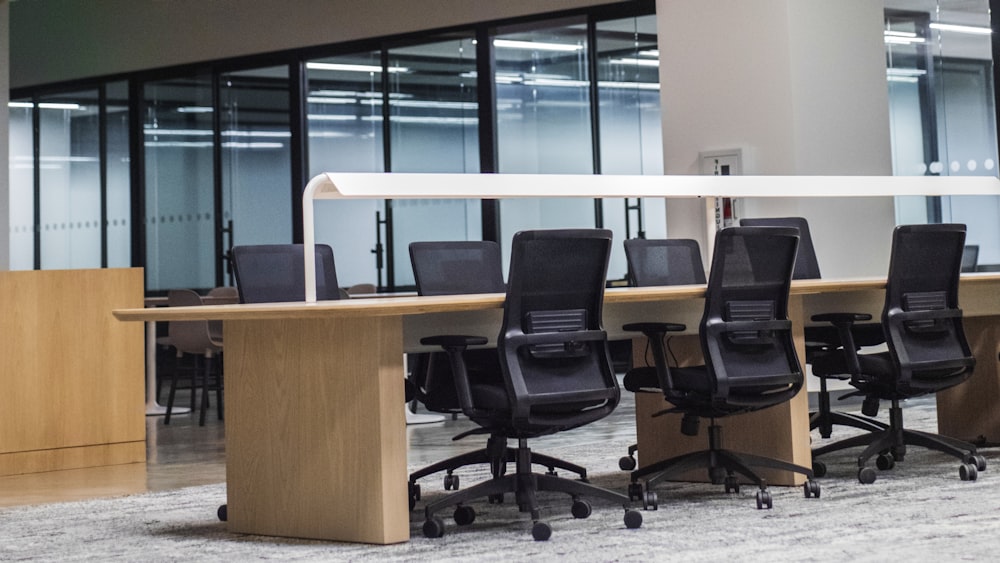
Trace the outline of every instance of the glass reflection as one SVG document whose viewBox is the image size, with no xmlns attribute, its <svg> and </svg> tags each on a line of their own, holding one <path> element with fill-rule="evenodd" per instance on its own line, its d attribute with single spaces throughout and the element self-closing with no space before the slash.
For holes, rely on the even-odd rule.
<svg viewBox="0 0 1000 563">
<path fill-rule="evenodd" d="M 10 240 L 9 245 L 11 270 L 34 270 L 35 236 L 34 201 L 34 174 L 35 162 L 33 152 L 34 140 L 33 115 L 36 110 L 32 100 L 12 100 L 9 105 L 9 202 Z"/>
</svg>

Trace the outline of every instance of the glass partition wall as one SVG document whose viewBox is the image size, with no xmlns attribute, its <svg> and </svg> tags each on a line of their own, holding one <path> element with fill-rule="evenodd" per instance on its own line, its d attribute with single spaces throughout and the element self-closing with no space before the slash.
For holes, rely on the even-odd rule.
<svg viewBox="0 0 1000 563">
<path fill-rule="evenodd" d="M 989 4 L 987 0 L 957 1 L 949 0 L 886 0 L 885 33 L 894 171 L 895 175 L 997 175 L 996 115 L 994 102 Z M 1000 198 L 993 196 L 914 197 L 897 198 L 897 223 L 958 222 L 968 225 L 967 244 L 979 246 L 979 266 L 994 269 L 1000 262 L 1000 227 L 996 220 L 1000 207 Z"/>
<path fill-rule="evenodd" d="M 301 241 L 301 190 L 310 177 L 324 171 L 609 174 L 662 174 L 659 86 L 654 2 L 646 0 L 553 15 L 325 47 L 226 61 L 13 93 L 10 105 L 11 265 L 12 269 L 145 266 L 150 293 L 177 287 L 205 289 L 230 282 L 225 253 L 234 244 Z M 895 174 L 996 174 L 998 163 L 987 1 L 886 0 L 885 36 Z M 373 283 L 383 290 L 412 290 L 407 245 L 414 240 L 483 238 L 504 244 L 519 228 L 606 227 L 616 233 L 609 278 L 622 279 L 626 269 L 620 241 L 633 237 L 662 237 L 668 234 L 662 200 L 564 198 L 492 201 L 317 201 L 316 240 L 333 245 L 341 284 Z M 901 198 L 897 203 L 897 222 L 958 221 L 969 224 L 969 243 L 980 245 L 980 267 L 1000 264 L 1000 205 L 995 198 Z"/>
</svg>

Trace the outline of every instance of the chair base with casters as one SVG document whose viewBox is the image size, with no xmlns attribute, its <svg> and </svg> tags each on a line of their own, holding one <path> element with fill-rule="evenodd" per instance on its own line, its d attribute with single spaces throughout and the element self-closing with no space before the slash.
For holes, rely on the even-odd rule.
<svg viewBox="0 0 1000 563">
<path fill-rule="evenodd" d="M 810 430 L 818 429 L 821 437 L 828 440 L 832 434 L 832 427 L 836 425 L 852 427 L 869 432 L 878 432 L 889 428 L 886 424 L 879 421 L 851 413 L 836 411 L 832 411 L 829 392 L 827 386 L 827 377 L 817 377 L 820 381 L 820 390 L 817 397 L 818 401 L 817 410 L 810 413 Z"/>
<path fill-rule="evenodd" d="M 857 459 L 859 482 L 865 484 L 874 483 L 877 477 L 876 470 L 866 465 L 872 457 L 876 457 L 876 467 L 881 470 L 889 470 L 894 468 L 896 463 L 904 460 L 907 445 L 922 447 L 947 454 L 960 460 L 959 475 L 963 481 L 976 481 L 979 472 L 985 471 L 987 465 L 984 456 L 978 455 L 976 445 L 950 437 L 903 428 L 902 411 L 897 398 L 891 401 L 889 416 L 889 424 L 882 429 L 842 440 L 813 450 L 813 463 L 814 473 L 819 476 L 826 475 L 826 467 L 824 462 L 814 458 L 828 453 L 854 447 L 867 446 Z"/>
<path fill-rule="evenodd" d="M 657 494 L 650 489 L 656 484 L 695 469 L 707 468 L 711 483 L 724 485 L 726 493 L 739 493 L 740 485 L 737 475 L 741 475 L 758 487 L 756 499 L 758 509 L 772 508 L 773 500 L 765 479 L 761 478 L 751 467 L 789 471 L 805 475 L 808 479 L 803 486 L 805 498 L 819 498 L 821 493 L 820 484 L 813 480 L 813 470 L 786 461 L 723 449 L 721 445 L 721 428 L 711 418 L 708 430 L 709 449 L 684 454 L 654 463 L 632 473 L 629 494 L 630 499 L 642 499 L 644 504 L 656 508 L 658 504 Z M 697 417 L 685 416 L 682 426 L 682 434 L 696 435 Z M 644 489 L 639 481 L 647 476 Z"/>
<path fill-rule="evenodd" d="M 571 513 L 576 518 L 587 518 L 591 513 L 591 505 L 581 497 L 590 496 L 621 503 L 624 509 L 624 521 L 627 528 L 640 528 L 643 514 L 630 508 L 631 500 L 628 496 L 598 487 L 583 481 L 572 481 L 549 474 L 532 473 L 531 466 L 539 461 L 527 446 L 527 440 L 522 438 L 514 450 L 516 473 L 507 475 L 495 473 L 493 478 L 430 503 L 425 508 L 425 521 L 422 529 L 425 536 L 429 538 L 442 537 L 445 529 L 443 520 L 434 514 L 448 507 L 455 506 L 453 518 L 459 526 L 470 525 L 475 519 L 475 510 L 467 502 L 480 498 L 488 498 L 490 503 L 503 503 L 505 494 L 512 493 L 520 511 L 530 513 L 533 522 L 532 535 L 535 540 L 543 541 L 549 539 L 552 529 L 542 519 L 535 491 L 550 491 L 568 494 L 572 498 Z M 491 461 L 492 468 L 497 469 L 506 466 L 508 449 L 505 441 L 494 443 L 494 450 L 499 450 Z"/>
<path fill-rule="evenodd" d="M 421 490 L 417 480 L 441 471 L 446 471 L 443 484 L 445 490 L 459 490 L 461 477 L 453 472 L 459 468 L 471 465 L 490 464 L 493 479 L 502 477 L 506 472 L 508 463 L 516 463 L 518 459 L 518 449 L 509 447 L 505 436 L 493 435 L 488 439 L 486 448 L 465 453 L 422 468 L 409 476 L 408 489 L 410 510 L 414 509 L 421 496 Z M 533 453 L 531 457 L 531 463 L 547 467 L 549 475 L 555 475 L 555 469 L 561 469 L 576 473 L 581 481 L 587 482 L 587 473 L 584 467 L 543 454 Z M 459 439 L 466 434 L 461 434 L 454 439 Z"/>
</svg>

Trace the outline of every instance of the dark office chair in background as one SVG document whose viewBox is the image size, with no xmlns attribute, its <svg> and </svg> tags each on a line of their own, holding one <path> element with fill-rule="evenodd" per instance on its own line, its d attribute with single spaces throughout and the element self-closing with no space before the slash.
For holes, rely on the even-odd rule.
<svg viewBox="0 0 1000 563">
<path fill-rule="evenodd" d="M 629 497 L 582 482 L 560 478 L 550 474 L 531 473 L 533 455 L 528 446 L 529 439 L 576 428 L 610 415 L 619 402 L 620 392 L 611 364 L 606 334 L 601 325 L 604 287 L 612 241 L 610 230 L 584 230 L 521 231 L 514 236 L 502 326 L 497 341 L 503 383 L 494 384 L 471 381 L 463 356 L 468 347 L 486 344 L 488 338 L 472 336 L 437 336 L 422 339 L 422 343 L 442 346 L 449 356 L 463 413 L 481 427 L 458 435 L 457 439 L 473 434 L 490 434 L 487 449 L 494 469 L 492 478 L 427 504 L 423 532 L 426 537 L 440 537 L 444 532 L 443 520 L 434 513 L 455 505 L 454 518 L 458 525 L 470 525 L 476 517 L 473 508 L 464 503 L 482 497 L 501 503 L 506 493 L 513 493 L 520 511 L 530 513 L 533 521 L 532 536 L 537 540 L 547 540 L 552 530 L 541 518 L 536 491 L 554 491 L 569 494 L 573 499 L 571 511 L 575 518 L 587 518 L 592 508 L 581 496 L 590 495 L 621 503 L 625 508 L 625 525 L 630 528 L 640 527 L 643 515 L 629 508 Z M 505 474 L 499 470 L 507 464 L 507 439 L 517 439 L 515 474 Z"/>
<path fill-rule="evenodd" d="M 882 430 L 846 439 L 814 450 L 813 457 L 855 446 L 867 446 L 858 459 L 858 480 L 868 485 L 876 480 L 876 470 L 865 466 L 868 460 L 877 455 L 876 466 L 886 471 L 903 459 L 907 445 L 915 445 L 946 453 L 962 460 L 959 470 L 961 480 L 976 480 L 978 472 L 986 469 L 985 457 L 978 455 L 974 445 L 960 440 L 904 428 L 900 402 L 908 398 L 934 393 L 961 383 L 971 375 L 975 364 L 962 327 L 962 312 L 958 305 L 958 286 L 965 235 L 965 226 L 956 224 L 897 226 L 893 233 L 889 271 L 881 320 L 888 351 L 875 354 L 858 354 L 851 344 L 854 313 L 828 315 L 846 344 L 842 349 L 851 374 L 850 383 L 866 396 L 862 414 L 875 417 L 881 400 L 891 401 L 888 427 Z M 817 473 L 825 473 L 825 464 L 813 459 Z"/>
<path fill-rule="evenodd" d="M 961 272 L 976 272 L 978 267 L 979 245 L 965 245 L 963 249 L 961 268 Z"/>
<path fill-rule="evenodd" d="M 238 245 L 232 249 L 232 263 L 241 303 L 295 302 L 305 300 L 304 264 L 304 248 L 302 244 Z M 318 243 L 315 247 L 316 261 L 316 288 L 318 300 L 333 300 L 341 298 L 337 278 L 332 247 Z"/>
<path fill-rule="evenodd" d="M 418 295 L 446 295 L 506 292 L 499 244 L 491 241 L 444 241 L 440 242 L 414 242 L 408 246 Z M 428 410 L 448 414 L 462 413 L 462 408 L 457 395 L 452 367 L 445 352 L 407 354 L 411 381 L 415 389 L 415 399 L 423 403 Z M 491 464 L 493 448 L 500 447 L 492 443 L 492 437 L 486 448 L 462 454 L 433 464 L 409 474 L 409 501 L 411 511 L 421 495 L 418 479 L 445 470 L 444 490 L 459 490 L 460 478 L 453 472 L 458 468 L 474 464 Z M 475 348 L 464 350 L 464 357 L 467 377 L 472 384 L 503 385 L 499 356 L 496 348 Z M 532 463 L 548 466 L 549 472 L 559 468 L 579 473 L 581 479 L 586 479 L 586 468 L 542 454 L 533 454 Z M 506 462 L 516 462 L 517 449 L 507 447 Z M 502 474 L 505 468 L 495 466 Z"/>
<path fill-rule="evenodd" d="M 799 235 L 795 229 L 776 227 L 733 227 L 717 232 L 704 309 L 698 332 L 706 365 L 687 367 L 669 367 L 663 342 L 668 332 L 685 330 L 685 325 L 675 323 L 655 322 L 630 323 L 623 329 L 645 333 L 653 348 L 657 379 L 654 385 L 674 407 L 662 412 L 683 414 L 681 428 L 684 435 L 697 436 L 702 416 L 710 419 L 707 450 L 689 453 L 651 464 L 632 473 L 628 496 L 643 499 L 644 504 L 656 506 L 657 498 L 651 488 L 658 482 L 697 468 L 707 468 L 712 484 L 724 484 L 727 492 L 739 490 L 738 473 L 759 486 L 756 498 L 758 508 L 772 508 L 772 498 L 765 481 L 754 472 L 752 466 L 803 473 L 808 479 L 804 486 L 805 497 L 820 496 L 820 484 L 812 479 L 812 470 L 789 462 L 723 449 L 717 418 L 764 409 L 791 400 L 802 387 L 804 377 L 796 355 L 787 308 L 789 290 Z M 625 378 L 628 389 L 649 386 L 648 382 L 633 382 L 631 371 Z M 645 493 L 639 480 L 644 478 L 646 482 Z"/>
<path fill-rule="evenodd" d="M 831 437 L 833 425 L 848 426 L 868 431 L 881 430 L 884 426 L 879 422 L 847 412 L 832 411 L 831 397 L 828 387 L 828 379 L 848 380 L 850 376 L 840 351 L 841 343 L 836 328 L 826 325 L 804 327 L 805 339 L 805 362 L 811 366 L 812 373 L 820 382 L 816 410 L 810 413 L 810 429 L 818 429 L 822 438 Z M 772 218 L 745 218 L 740 220 L 742 226 L 771 226 L 790 227 L 798 229 L 800 239 L 795 261 L 793 279 L 821 279 L 820 269 L 807 220 L 801 217 L 776 217 Z M 855 341 L 856 346 L 875 346 L 884 343 L 881 329 L 876 322 L 856 326 Z"/>
<path fill-rule="evenodd" d="M 699 245 L 694 239 L 629 239 L 623 242 L 628 266 L 628 275 L 629 285 L 633 287 L 705 284 L 706 278 Z M 635 367 L 632 371 L 631 383 L 639 380 L 656 382 L 655 367 Z M 628 454 L 619 459 L 619 468 L 625 471 L 634 470 L 637 463 L 634 457 L 638 447 L 634 444 L 628 447 Z"/>
</svg>

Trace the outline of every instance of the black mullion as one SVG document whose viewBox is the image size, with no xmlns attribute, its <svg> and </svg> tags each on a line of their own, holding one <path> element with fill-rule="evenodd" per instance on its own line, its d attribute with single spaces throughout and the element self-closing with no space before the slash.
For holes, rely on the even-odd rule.
<svg viewBox="0 0 1000 563">
<path fill-rule="evenodd" d="M 146 267 L 146 248 L 147 230 L 143 219 L 146 208 L 145 185 L 145 158 L 143 120 L 142 115 L 145 104 L 143 99 L 144 93 L 143 83 L 137 78 L 129 79 L 129 113 L 128 117 L 129 127 L 130 189 L 130 195 L 132 203 L 130 207 L 131 237 L 131 263 L 133 267 Z"/>
<path fill-rule="evenodd" d="M 289 116 L 291 140 L 290 152 L 291 168 L 290 173 L 291 183 L 290 196 L 292 200 L 292 242 L 301 244 L 304 238 L 303 227 L 302 196 L 309 172 L 308 156 L 308 121 L 307 117 L 308 109 L 307 102 L 308 90 L 307 77 L 303 60 L 290 64 Z"/>
<path fill-rule="evenodd" d="M 40 208 L 41 190 L 40 151 L 40 118 L 39 97 L 35 95 L 32 99 L 32 121 L 33 137 L 32 141 L 33 165 L 33 192 L 34 196 L 33 209 L 34 238 L 33 269 L 41 270 L 41 212 Z"/>
<path fill-rule="evenodd" d="M 108 176 L 107 171 L 108 164 L 107 143 L 107 103 L 106 84 L 101 84 L 98 89 L 98 114 L 99 188 L 100 206 L 101 268 L 108 268 L 108 219 L 107 206 L 108 202 L 107 185 Z"/>
<path fill-rule="evenodd" d="M 222 148 L 221 122 L 222 118 L 221 89 L 221 82 L 219 72 L 213 70 L 211 78 L 213 145 L 213 186 L 214 216 L 215 268 L 215 287 L 224 285 L 224 276 L 223 259 L 228 251 L 224 248 L 223 193 Z"/>
<path fill-rule="evenodd" d="M 383 171 L 387 173 L 392 171 L 391 161 L 390 116 L 389 91 L 390 87 L 388 67 L 389 67 L 388 49 L 383 45 L 380 50 L 382 110 L 383 156 Z M 386 291 L 394 291 L 395 287 L 394 264 L 394 256 L 395 252 L 392 205 L 392 199 L 384 199 L 385 219 L 385 258 L 383 262 L 386 269 Z"/>
<path fill-rule="evenodd" d="M 590 15 L 587 19 L 587 62 L 589 77 L 590 112 L 593 174 L 601 174 L 600 141 L 599 110 L 599 91 L 597 75 L 598 75 L 596 25 L 594 18 Z M 594 223 L 596 228 L 604 228 L 603 199 L 595 198 L 594 203 Z"/>
<path fill-rule="evenodd" d="M 498 162 L 496 141 L 495 86 L 494 80 L 495 66 L 490 30 L 487 26 L 477 26 L 476 34 L 477 100 L 480 173 L 498 173 Z M 500 242 L 500 203 L 494 199 L 482 199 L 481 206 L 482 240 Z"/>
</svg>

